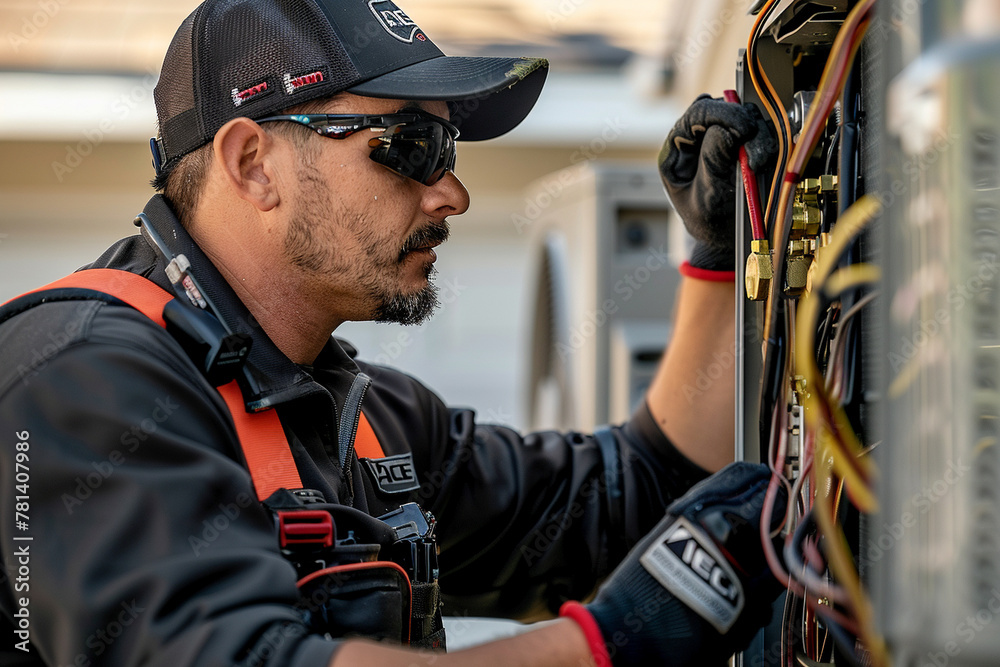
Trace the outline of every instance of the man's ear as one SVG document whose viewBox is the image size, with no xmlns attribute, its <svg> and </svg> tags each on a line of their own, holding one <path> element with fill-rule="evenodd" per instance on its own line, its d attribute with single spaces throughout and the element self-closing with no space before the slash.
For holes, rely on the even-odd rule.
<svg viewBox="0 0 1000 667">
<path fill-rule="evenodd" d="M 248 118 L 237 118 L 228 122 L 216 133 L 213 144 L 214 158 L 225 180 L 234 193 L 261 211 L 270 211 L 280 202 L 276 172 L 276 142 L 258 124 Z"/>
</svg>

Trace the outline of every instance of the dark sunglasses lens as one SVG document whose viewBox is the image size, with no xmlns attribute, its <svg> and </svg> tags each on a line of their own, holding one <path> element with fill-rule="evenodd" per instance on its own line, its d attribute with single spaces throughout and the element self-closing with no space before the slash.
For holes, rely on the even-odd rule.
<svg viewBox="0 0 1000 667">
<path fill-rule="evenodd" d="M 442 178 L 446 171 L 453 169 L 455 162 L 455 147 L 453 139 L 443 126 L 437 123 L 400 124 L 389 128 L 382 136 L 370 142 L 374 149 L 370 156 L 372 160 L 425 185 L 432 185 Z"/>
</svg>

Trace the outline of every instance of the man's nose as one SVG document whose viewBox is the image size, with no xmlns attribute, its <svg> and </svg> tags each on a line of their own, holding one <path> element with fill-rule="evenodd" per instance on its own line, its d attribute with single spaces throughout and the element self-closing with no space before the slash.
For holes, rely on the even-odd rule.
<svg viewBox="0 0 1000 667">
<path fill-rule="evenodd" d="M 432 219 L 441 220 L 449 216 L 460 215 L 468 210 L 470 203 L 470 196 L 467 189 L 453 172 L 448 172 L 436 183 L 426 189 L 424 199 L 424 210 Z"/>
</svg>

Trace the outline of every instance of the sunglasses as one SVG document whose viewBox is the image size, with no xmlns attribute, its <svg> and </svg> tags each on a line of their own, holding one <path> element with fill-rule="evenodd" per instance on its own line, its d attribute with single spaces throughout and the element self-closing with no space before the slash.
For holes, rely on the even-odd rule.
<svg viewBox="0 0 1000 667">
<path fill-rule="evenodd" d="M 322 136 L 334 139 L 344 139 L 360 131 L 367 129 L 381 134 L 367 142 L 372 149 L 370 159 L 404 176 L 428 186 L 435 184 L 449 171 L 454 171 L 456 160 L 456 141 L 459 135 L 458 128 L 436 116 L 418 111 L 407 111 L 399 113 L 380 115 L 349 115 L 337 114 L 279 115 L 262 118 L 255 122 L 290 121 L 308 127 Z"/>
</svg>

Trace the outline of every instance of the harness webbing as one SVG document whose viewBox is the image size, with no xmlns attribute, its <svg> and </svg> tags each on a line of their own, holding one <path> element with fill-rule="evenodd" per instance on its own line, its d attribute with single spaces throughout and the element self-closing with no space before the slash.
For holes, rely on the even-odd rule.
<svg viewBox="0 0 1000 667">
<path fill-rule="evenodd" d="M 287 439 L 276 411 L 272 409 L 254 413 L 247 413 L 240 388 L 235 380 L 217 389 L 229 410 L 258 499 L 263 501 L 280 488 L 299 489 L 303 488 Z M 71 288 L 92 290 L 112 296 L 132 307 L 162 327 L 167 326 L 162 316 L 164 306 L 175 297 L 151 281 L 139 275 L 115 269 L 89 269 L 77 272 L 23 295 L 50 290 Z M 377 446 L 378 442 L 363 416 L 362 421 L 368 429 Z M 362 429 L 359 423 L 359 436 Z"/>
</svg>

